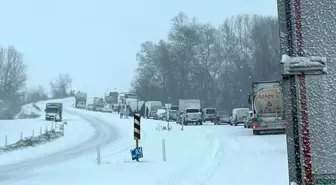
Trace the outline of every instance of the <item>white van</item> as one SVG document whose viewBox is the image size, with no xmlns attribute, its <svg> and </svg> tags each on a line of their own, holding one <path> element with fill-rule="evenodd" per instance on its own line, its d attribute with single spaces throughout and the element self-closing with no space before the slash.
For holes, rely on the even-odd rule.
<svg viewBox="0 0 336 185">
<path fill-rule="evenodd" d="M 231 127 L 232 125 L 237 126 L 239 124 L 240 124 L 244 123 L 247 118 L 248 118 L 250 109 L 248 108 L 237 108 L 232 110 L 231 121 Z"/>
</svg>

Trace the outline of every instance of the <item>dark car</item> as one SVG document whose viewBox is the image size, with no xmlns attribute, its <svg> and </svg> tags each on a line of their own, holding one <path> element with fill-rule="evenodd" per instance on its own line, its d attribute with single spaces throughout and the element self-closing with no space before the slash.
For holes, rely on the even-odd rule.
<svg viewBox="0 0 336 185">
<path fill-rule="evenodd" d="M 225 123 L 229 124 L 231 122 L 230 117 L 230 113 L 224 112 L 225 111 L 221 111 L 217 113 L 217 122 L 215 123 L 220 124 Z"/>
</svg>

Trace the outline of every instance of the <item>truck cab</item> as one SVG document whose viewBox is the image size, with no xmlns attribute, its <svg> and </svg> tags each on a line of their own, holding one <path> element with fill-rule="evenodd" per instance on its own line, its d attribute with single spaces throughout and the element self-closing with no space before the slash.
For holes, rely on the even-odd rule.
<svg viewBox="0 0 336 185">
<path fill-rule="evenodd" d="M 62 116 L 63 104 L 61 103 L 47 103 L 46 106 L 45 111 L 44 109 L 45 113 L 45 120 L 49 120 L 62 121 Z"/>
<path fill-rule="evenodd" d="M 60 107 L 58 106 L 50 105 L 52 106 L 47 106 L 45 109 L 45 120 L 53 120 L 57 119 L 59 122 L 60 116 L 59 117 L 60 113 Z"/>
</svg>

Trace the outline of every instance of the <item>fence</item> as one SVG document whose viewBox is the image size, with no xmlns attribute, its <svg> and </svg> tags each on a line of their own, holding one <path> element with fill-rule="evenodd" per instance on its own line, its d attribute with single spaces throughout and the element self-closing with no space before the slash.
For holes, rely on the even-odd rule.
<svg viewBox="0 0 336 185">
<path fill-rule="evenodd" d="M 18 132 L 17 134 L 5 135 L 3 144 L 0 144 L 0 155 L 5 152 L 12 151 L 27 147 L 32 147 L 39 144 L 43 144 L 64 136 L 64 125 L 68 123 L 64 122 L 62 123 L 58 122 L 53 122 L 49 125 L 47 125 L 44 127 L 41 126 L 38 131 L 33 129 L 32 130 L 28 137 L 23 137 L 24 132 Z M 9 137 L 18 137 L 18 141 L 17 141 L 13 143 L 9 143 L 8 140 Z"/>
</svg>

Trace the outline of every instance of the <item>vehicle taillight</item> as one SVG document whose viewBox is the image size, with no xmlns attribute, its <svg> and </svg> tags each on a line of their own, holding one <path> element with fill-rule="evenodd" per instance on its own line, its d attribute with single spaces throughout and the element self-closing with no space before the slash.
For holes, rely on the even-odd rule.
<svg viewBox="0 0 336 185">
<path fill-rule="evenodd" d="M 258 125 L 253 125 L 253 129 L 256 129 L 261 127 Z"/>
<path fill-rule="evenodd" d="M 286 128 L 286 124 L 282 124 L 282 128 Z"/>
</svg>

